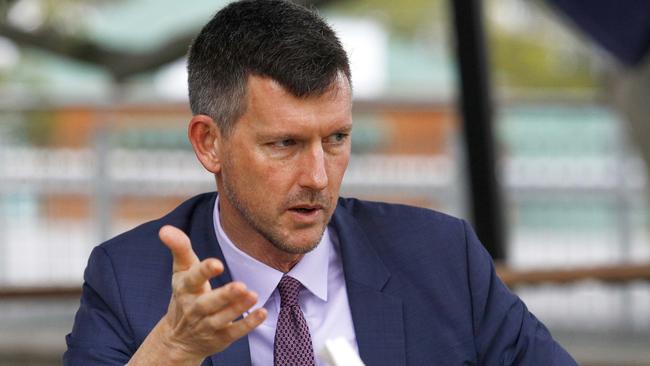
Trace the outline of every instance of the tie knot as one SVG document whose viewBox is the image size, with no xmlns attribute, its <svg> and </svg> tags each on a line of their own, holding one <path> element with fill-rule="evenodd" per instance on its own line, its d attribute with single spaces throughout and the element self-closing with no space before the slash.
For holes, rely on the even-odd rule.
<svg viewBox="0 0 650 366">
<path fill-rule="evenodd" d="M 281 300 L 281 307 L 290 306 L 298 306 L 298 295 L 300 291 L 303 286 L 298 280 L 292 277 L 284 275 L 278 285 L 278 289 L 280 294 Z"/>
</svg>

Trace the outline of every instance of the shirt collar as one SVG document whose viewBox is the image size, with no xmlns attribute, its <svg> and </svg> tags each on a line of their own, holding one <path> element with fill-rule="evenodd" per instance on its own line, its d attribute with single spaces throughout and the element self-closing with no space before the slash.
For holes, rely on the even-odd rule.
<svg viewBox="0 0 650 366">
<path fill-rule="evenodd" d="M 233 280 L 242 282 L 251 290 L 257 293 L 258 301 L 249 311 L 262 307 L 269 299 L 284 274 L 250 256 L 238 248 L 234 244 L 223 230 L 219 217 L 219 196 L 214 206 L 213 219 L 216 236 Z M 328 226 L 325 231 L 318 245 L 301 259 L 287 274 L 299 280 L 306 289 L 323 301 L 327 301 L 327 288 L 330 250 L 333 250 Z"/>
</svg>

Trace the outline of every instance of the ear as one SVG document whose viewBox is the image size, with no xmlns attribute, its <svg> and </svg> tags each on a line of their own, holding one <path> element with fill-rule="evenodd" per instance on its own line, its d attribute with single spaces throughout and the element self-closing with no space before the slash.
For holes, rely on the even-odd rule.
<svg viewBox="0 0 650 366">
<path fill-rule="evenodd" d="M 188 136 L 197 157 L 205 169 L 215 174 L 219 173 L 221 168 L 221 159 L 219 151 L 221 140 L 221 134 L 220 130 L 212 118 L 206 115 L 195 115 L 191 120 L 188 127 Z"/>
</svg>

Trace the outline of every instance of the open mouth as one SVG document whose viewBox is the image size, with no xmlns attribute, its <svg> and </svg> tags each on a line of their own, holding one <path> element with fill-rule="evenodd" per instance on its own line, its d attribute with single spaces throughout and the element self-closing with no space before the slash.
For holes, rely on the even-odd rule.
<svg viewBox="0 0 650 366">
<path fill-rule="evenodd" d="M 311 206 L 298 206 L 290 208 L 289 210 L 297 213 L 304 214 L 310 214 L 314 213 L 319 210 L 322 210 L 322 206 L 313 206 L 309 205 Z"/>
<path fill-rule="evenodd" d="M 309 213 L 314 211 L 317 209 L 311 208 L 297 208 L 293 209 L 290 210 L 292 210 L 301 213 Z"/>
</svg>

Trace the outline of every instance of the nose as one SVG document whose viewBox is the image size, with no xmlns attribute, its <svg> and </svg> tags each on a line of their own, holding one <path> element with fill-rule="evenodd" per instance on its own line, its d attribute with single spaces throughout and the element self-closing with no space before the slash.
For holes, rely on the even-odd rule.
<svg viewBox="0 0 650 366">
<path fill-rule="evenodd" d="M 328 184 L 328 179 L 326 167 L 326 157 L 321 144 L 319 143 L 305 150 L 301 165 L 302 165 L 300 178 L 298 183 L 302 187 L 319 191 L 325 189 Z"/>
</svg>

